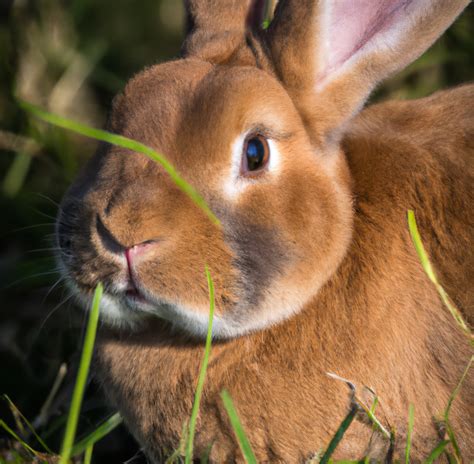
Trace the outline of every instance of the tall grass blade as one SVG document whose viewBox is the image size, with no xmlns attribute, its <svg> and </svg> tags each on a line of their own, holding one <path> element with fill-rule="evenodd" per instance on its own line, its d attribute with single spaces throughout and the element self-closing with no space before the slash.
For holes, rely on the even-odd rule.
<svg viewBox="0 0 474 464">
<path fill-rule="evenodd" d="M 327 449 L 321 458 L 320 464 L 326 464 L 330 462 L 330 458 L 336 449 L 343 437 L 349 427 L 354 419 L 357 413 L 358 409 L 357 405 L 352 404 L 350 411 L 344 419 L 333 437 L 330 442 Z"/>
<path fill-rule="evenodd" d="M 70 460 L 73 445 L 75 437 L 86 383 L 87 379 L 93 351 L 98 323 L 100 303 L 103 292 L 103 287 L 100 282 L 96 287 L 93 299 L 92 306 L 89 316 L 80 363 L 66 426 L 64 438 L 61 450 L 60 464 L 68 464 Z"/>
<path fill-rule="evenodd" d="M 18 152 L 15 157 L 3 181 L 3 191 L 6 196 L 13 198 L 20 192 L 23 186 L 31 164 L 32 156 L 24 152 Z"/>
<path fill-rule="evenodd" d="M 448 436 L 455 454 L 455 458 L 457 462 L 462 462 L 462 458 L 459 446 L 449 420 L 449 416 L 452 405 L 460 390 L 464 382 L 471 367 L 473 362 L 474 356 L 471 357 L 456 387 L 450 396 L 446 409 L 444 413 L 444 420 Z"/>
<path fill-rule="evenodd" d="M 185 464 L 191 464 L 193 456 L 193 447 L 196 425 L 205 378 L 211 350 L 212 338 L 212 330 L 215 304 L 214 291 L 214 284 L 207 265 L 206 264 L 205 271 L 208 285 L 210 302 L 209 321 L 207 334 L 204 353 L 197 384 L 193 406 L 191 414 L 187 439 L 185 459 Z"/>
<path fill-rule="evenodd" d="M 381 423 L 375 415 L 375 410 L 378 403 L 378 397 L 375 397 L 373 403 L 370 408 L 367 408 L 362 401 L 357 401 L 358 406 L 363 409 L 369 419 L 372 423 L 372 430 L 378 430 L 385 438 L 390 439 L 390 434 L 387 430 Z"/>
<path fill-rule="evenodd" d="M 67 365 L 64 363 L 62 363 L 58 371 L 57 375 L 55 379 L 52 387 L 45 401 L 40 410 L 38 417 L 34 420 L 33 424 L 37 427 L 39 427 L 46 423 L 49 416 L 49 412 L 54 399 L 67 373 Z"/>
<path fill-rule="evenodd" d="M 16 406 L 10 398 L 5 393 L 4 398 L 8 403 L 11 410 L 15 412 L 15 413 L 24 423 L 34 436 L 38 442 L 43 448 L 47 453 L 54 454 L 51 450 L 43 440 L 37 433 L 35 429 L 32 425 L 21 412 Z"/>
<path fill-rule="evenodd" d="M 93 448 L 93 443 L 86 448 L 84 456 L 83 464 L 91 464 L 92 460 Z"/>
<path fill-rule="evenodd" d="M 423 464 L 431 464 L 445 451 L 446 447 L 450 442 L 449 440 L 443 440 L 432 450 L 430 454 L 424 462 Z"/>
<path fill-rule="evenodd" d="M 414 407 L 411 403 L 409 406 L 409 413 L 408 426 L 406 443 L 405 454 L 405 464 L 409 464 L 410 460 L 410 456 L 412 440 L 412 437 L 414 425 Z"/>
<path fill-rule="evenodd" d="M 90 127 L 52 113 L 47 112 L 32 104 L 24 101 L 19 101 L 19 104 L 22 109 L 36 117 L 48 123 L 74 132 L 87 137 L 122 147 L 147 156 L 154 161 L 161 165 L 175 183 L 184 193 L 190 197 L 192 201 L 204 211 L 214 224 L 220 226 L 220 222 L 211 210 L 203 198 L 190 184 L 185 181 L 171 163 L 161 154 L 149 147 L 139 142 L 123 136 L 118 135 L 102 130 Z"/>
<path fill-rule="evenodd" d="M 39 456 L 40 453 L 34 449 L 30 446 L 13 431 L 3 420 L 0 420 L 0 428 L 2 428 L 11 436 L 26 450 L 30 453 L 35 456 Z"/>
<path fill-rule="evenodd" d="M 252 449 L 249 441 L 245 433 L 232 400 L 230 394 L 226 389 L 221 392 L 221 398 L 230 420 L 233 429 L 236 436 L 243 455 L 247 463 L 248 464 L 256 464 L 257 462 L 256 458 Z"/>
<path fill-rule="evenodd" d="M 450 396 L 444 415 L 445 420 L 448 420 L 452 404 L 459 392 L 471 367 L 474 359 L 474 355 L 473 357 L 472 355 L 456 387 Z"/>
<path fill-rule="evenodd" d="M 94 431 L 74 445 L 71 452 L 71 456 L 76 456 L 85 452 L 87 448 L 93 445 L 111 432 L 123 422 L 123 420 L 119 413 L 116 413 L 97 427 Z"/>
<path fill-rule="evenodd" d="M 458 324 L 467 335 L 469 335 L 472 342 L 472 336 L 471 332 L 458 308 L 453 303 L 444 289 L 440 284 L 425 249 L 419 233 L 415 217 L 413 210 L 408 210 L 408 222 L 410 234 L 421 263 L 427 275 L 435 286 L 442 300 Z"/>
<path fill-rule="evenodd" d="M 462 464 L 462 457 L 461 453 L 456 437 L 452 428 L 448 420 L 445 424 L 447 434 L 453 450 L 454 452 L 454 456 L 451 456 L 451 460 L 457 463 L 458 464 Z"/>
</svg>

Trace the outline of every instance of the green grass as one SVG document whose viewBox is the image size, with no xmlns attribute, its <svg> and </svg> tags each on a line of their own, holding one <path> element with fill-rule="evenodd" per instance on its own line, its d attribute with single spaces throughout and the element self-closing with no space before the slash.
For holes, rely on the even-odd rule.
<svg viewBox="0 0 474 464">
<path fill-rule="evenodd" d="M 194 401 L 189 424 L 189 429 L 187 435 L 187 439 L 185 459 L 185 464 L 191 464 L 193 457 L 193 449 L 197 418 L 198 416 L 203 389 L 211 350 L 212 340 L 212 330 L 215 304 L 214 291 L 214 286 L 212 277 L 206 264 L 205 271 L 208 284 L 210 304 L 209 316 L 209 320 L 205 347 L 197 384 Z"/>
<path fill-rule="evenodd" d="M 246 434 L 243 428 L 236 409 L 233 403 L 231 396 L 227 390 L 223 390 L 221 393 L 221 398 L 228 415 L 232 427 L 237 439 L 240 448 L 245 460 L 249 464 L 256 464 L 257 462 L 256 458 Z"/>
<path fill-rule="evenodd" d="M 23 110 L 36 117 L 52 125 L 72 131 L 76 133 L 96 140 L 105 142 L 140 153 L 145 155 L 163 167 L 173 181 L 198 207 L 202 209 L 209 218 L 215 225 L 220 226 L 220 222 L 201 195 L 196 190 L 196 189 L 183 179 L 174 166 L 167 160 L 165 156 L 157 152 L 151 148 L 135 140 L 99 129 L 94 128 L 43 110 L 37 106 L 25 101 L 19 101 L 19 105 Z"/>
<path fill-rule="evenodd" d="M 405 464 L 409 464 L 410 462 L 410 455 L 412 442 L 412 438 L 414 426 L 414 406 L 410 403 L 409 408 L 408 425 L 406 442 L 405 453 Z"/>
<path fill-rule="evenodd" d="M 88 449 L 92 447 L 96 443 L 111 432 L 123 422 L 122 417 L 117 413 L 116 413 L 102 423 L 94 430 L 88 435 L 82 439 L 74 445 L 71 451 L 71 456 L 77 456 L 83 453 Z"/>
<path fill-rule="evenodd" d="M 100 282 L 95 290 L 92 306 L 89 316 L 80 363 L 70 408 L 60 455 L 60 464 L 68 464 L 71 457 L 82 403 L 92 357 L 95 340 L 99 317 L 100 302 L 103 294 L 103 287 Z"/>
<path fill-rule="evenodd" d="M 454 318 L 465 334 L 466 334 L 472 339 L 472 333 L 464 320 L 460 311 L 454 304 L 444 289 L 439 282 L 433 267 L 424 246 L 419 232 L 414 212 L 412 210 L 408 210 L 408 223 L 409 229 L 413 242 L 421 263 L 425 272 L 436 288 L 442 300 Z"/>
</svg>

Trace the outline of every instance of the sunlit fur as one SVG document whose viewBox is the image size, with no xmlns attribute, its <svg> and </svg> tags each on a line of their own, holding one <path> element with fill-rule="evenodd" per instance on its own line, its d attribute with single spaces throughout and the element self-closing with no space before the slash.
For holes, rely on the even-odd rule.
<svg viewBox="0 0 474 464">
<path fill-rule="evenodd" d="M 178 448 L 184 423 L 188 420 L 208 322 L 209 298 L 204 268 L 207 263 L 217 289 L 213 352 L 207 377 L 195 445 L 198 456 L 212 443 L 211 462 L 233 462 L 242 458 L 218 394 L 223 388 L 229 389 L 259 462 L 301 462 L 326 445 L 347 412 L 347 386 L 326 376 L 328 370 L 352 380 L 362 394 L 364 384 L 374 389 L 382 401 L 384 426 L 397 428 L 396 454 L 403 451 L 408 403 L 416 404 L 416 428 L 412 457 L 421 460 L 438 440 L 432 417 L 442 411 L 469 357 L 470 348 L 420 266 L 406 227 L 406 211 L 414 208 L 424 241 L 443 284 L 467 317 L 472 317 L 474 259 L 472 249 L 473 225 L 473 86 L 467 86 L 415 102 L 390 102 L 359 111 L 373 87 L 388 74 L 407 65 L 436 39 L 461 11 L 465 1 L 387 0 L 396 15 L 380 19 L 381 30 L 371 36 L 366 19 L 345 34 L 341 60 L 330 61 L 331 40 L 344 5 L 331 9 L 327 1 L 291 0 L 281 1 L 269 31 L 249 30 L 250 24 L 259 24 L 262 2 L 189 0 L 187 4 L 191 27 L 180 59 L 148 68 L 133 78 L 114 102 L 107 129 L 139 141 L 166 155 L 183 177 L 201 193 L 222 224 L 219 228 L 178 188 L 160 166 L 143 155 L 109 145 L 101 146 L 64 198 L 57 223 L 61 264 L 74 292 L 86 308 L 99 280 L 105 289 L 101 313 L 106 325 L 99 334 L 97 373 L 111 402 L 117 407 L 152 462 L 162 462 L 165 451 Z M 388 444 L 377 435 L 366 450 L 373 428 L 357 420 L 338 447 L 338 457 L 357 458 L 367 453 L 381 459 Z M 453 406 L 451 419 L 466 457 L 474 456 L 469 432 L 472 428 L 471 378 Z M 270 160 L 266 168 L 250 176 L 240 170 L 244 141 L 253 132 L 269 140 Z M 137 292 L 128 292 L 131 284 L 125 250 L 147 242 L 146 250 L 135 256 L 130 270 Z M 383 16 L 385 9 L 373 12 L 368 1 L 362 11 Z M 358 21 L 355 14 L 345 21 Z"/>
</svg>

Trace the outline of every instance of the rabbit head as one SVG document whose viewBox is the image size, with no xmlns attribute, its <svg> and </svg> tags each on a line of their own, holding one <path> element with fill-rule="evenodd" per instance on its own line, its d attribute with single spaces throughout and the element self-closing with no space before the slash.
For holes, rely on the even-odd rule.
<svg viewBox="0 0 474 464">
<path fill-rule="evenodd" d="M 270 27 L 262 31 L 263 0 L 188 0 L 188 32 L 180 59 L 151 67 L 134 77 L 114 102 L 107 129 L 136 140 L 164 154 L 186 180 L 201 193 L 222 224 L 218 228 L 172 181 L 164 169 L 143 155 L 110 145 L 101 146 L 64 198 L 58 220 L 57 232 L 61 264 L 73 290 L 86 306 L 98 281 L 105 287 L 101 316 L 117 326 L 142 327 L 150 317 L 160 317 L 185 332 L 200 336 L 207 331 L 209 300 L 204 268 L 208 264 L 216 286 L 215 336 L 232 337 L 269 326 L 300 311 L 337 269 L 350 244 L 352 216 L 351 178 L 340 144 L 345 129 L 379 81 L 416 59 L 449 25 L 469 1 L 463 0 L 339 0 L 280 0 Z"/>
</svg>

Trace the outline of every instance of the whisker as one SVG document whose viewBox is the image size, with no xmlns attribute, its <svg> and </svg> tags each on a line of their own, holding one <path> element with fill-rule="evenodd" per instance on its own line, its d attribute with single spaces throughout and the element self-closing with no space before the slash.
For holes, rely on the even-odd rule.
<svg viewBox="0 0 474 464">
<path fill-rule="evenodd" d="M 26 251 L 26 253 L 32 253 L 43 252 L 55 251 L 59 251 L 63 250 L 59 247 L 49 247 L 47 248 L 41 248 L 29 250 Z"/>
<path fill-rule="evenodd" d="M 26 226 L 15 229 L 12 230 L 5 233 L 4 235 L 8 235 L 14 233 L 15 233 L 40 227 L 54 227 L 55 225 L 54 221 L 49 223 L 42 223 Z"/>
<path fill-rule="evenodd" d="M 26 276 L 19 279 L 1 288 L 4 290 L 10 289 L 11 288 L 30 279 L 41 277 L 49 275 L 52 275 L 60 273 L 60 269 L 56 269 L 50 271 L 42 272 Z"/>
<path fill-rule="evenodd" d="M 50 287 L 42 301 L 42 305 L 54 289 L 62 282 L 65 284 L 65 278 L 62 276 L 60 276 L 58 280 Z M 60 288 L 59 286 L 58 288 Z"/>
<path fill-rule="evenodd" d="M 50 311 L 42 322 L 38 330 L 36 337 L 37 338 L 51 316 L 60 308 L 66 303 L 70 301 L 73 298 L 74 294 L 70 293 L 66 298 L 59 303 Z"/>
<path fill-rule="evenodd" d="M 44 213 L 44 212 L 37 209 L 33 209 L 36 213 L 42 216 L 52 220 L 56 221 L 57 218 L 48 214 Z"/>
<path fill-rule="evenodd" d="M 49 201 L 54 205 L 58 207 L 59 209 L 60 205 L 60 204 L 48 196 L 42 193 L 37 192 L 33 192 L 33 194 Z"/>
</svg>

